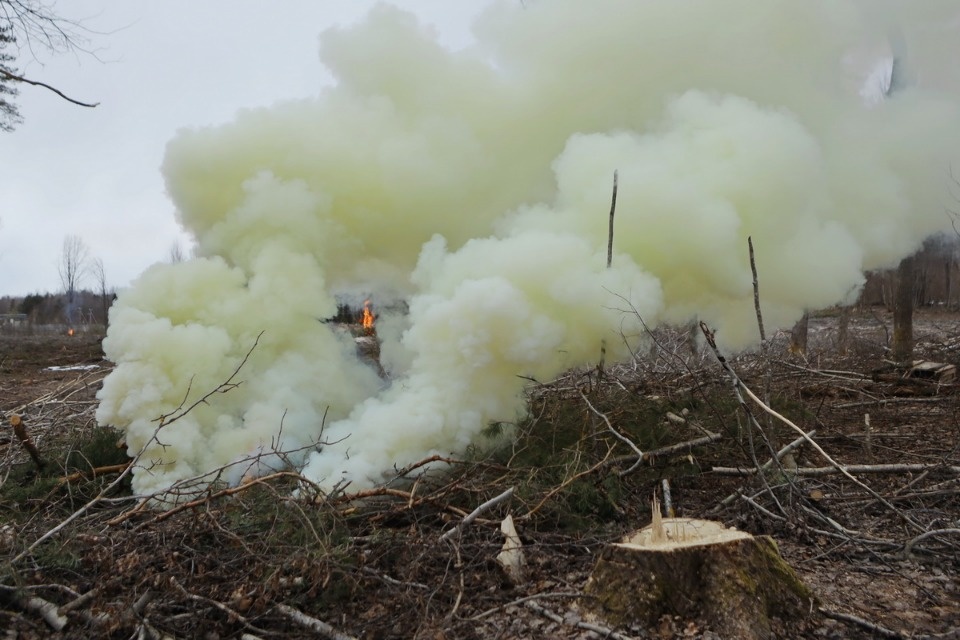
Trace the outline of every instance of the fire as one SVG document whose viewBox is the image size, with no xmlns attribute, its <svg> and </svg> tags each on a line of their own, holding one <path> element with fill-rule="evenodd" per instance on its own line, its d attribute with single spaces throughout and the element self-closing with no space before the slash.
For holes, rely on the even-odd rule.
<svg viewBox="0 0 960 640">
<path fill-rule="evenodd" d="M 364 329 L 368 331 L 372 331 L 374 327 L 374 316 L 370 308 L 370 301 L 368 298 L 364 303 L 363 313 L 362 318 L 362 325 Z"/>
<path fill-rule="evenodd" d="M 69 336 L 74 336 L 75 332 L 73 328 L 69 328 L 67 334 Z"/>
</svg>

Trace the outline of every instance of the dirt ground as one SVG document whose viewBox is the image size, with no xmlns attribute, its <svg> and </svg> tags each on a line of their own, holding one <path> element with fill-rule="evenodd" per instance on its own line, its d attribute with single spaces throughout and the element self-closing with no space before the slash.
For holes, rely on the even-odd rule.
<svg viewBox="0 0 960 640">
<path fill-rule="evenodd" d="M 729 359 L 734 372 L 784 416 L 813 436 L 828 456 L 854 470 L 855 483 L 806 443 L 782 467 L 762 476 L 737 474 L 771 458 L 764 436 L 783 446 L 798 436 L 788 426 L 752 408 L 763 431 L 752 430 L 714 353 L 677 332 L 659 332 L 656 343 L 633 363 L 610 368 L 603 377 L 589 370 L 530 387 L 531 418 L 516 426 L 516 444 L 448 460 L 445 474 L 420 475 L 417 467 L 400 471 L 397 482 L 378 490 L 294 499 L 295 474 L 281 474 L 237 488 L 213 487 L 192 504 L 165 512 L 144 508 L 117 471 L 89 472 L 123 462 L 122 435 L 95 425 L 96 392 L 108 370 L 96 332 L 72 336 L 0 335 L 0 564 L 0 628 L 7 638 L 466 638 L 720 638 L 704 621 L 664 617 L 651 626 L 585 628 L 578 601 L 601 548 L 650 522 L 650 498 L 667 479 L 678 515 L 715 519 L 753 534 L 773 536 L 786 560 L 819 598 L 805 619 L 774 621 L 776 638 L 960 638 L 960 397 L 957 380 L 902 375 L 885 361 L 891 321 L 885 311 L 867 309 L 851 316 L 848 339 L 841 341 L 838 314 L 812 318 L 807 355 L 789 354 L 785 333 L 773 337 L 766 360 L 754 353 Z M 960 314 L 928 309 L 917 314 L 917 359 L 960 364 Z M 526 559 L 524 581 L 514 585 L 494 560 L 504 544 L 499 522 L 509 512 L 517 523 Z M 648 451 L 696 439 L 707 430 L 721 435 L 716 441 L 652 457 L 629 474 L 635 456 L 585 404 L 586 396 L 620 433 Z M 514 494 L 445 541 L 440 538 L 477 506 L 513 486 Z M 21 415 L 45 465 L 39 470 L 8 425 L 11 415 Z"/>
</svg>

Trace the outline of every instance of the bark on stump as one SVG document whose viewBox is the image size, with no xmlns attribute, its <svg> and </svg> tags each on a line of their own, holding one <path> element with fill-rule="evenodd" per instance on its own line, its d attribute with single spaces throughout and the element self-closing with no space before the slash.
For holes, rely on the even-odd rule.
<svg viewBox="0 0 960 640">
<path fill-rule="evenodd" d="M 646 628 L 654 626 L 665 614 L 704 625 L 725 639 L 764 639 L 774 637 L 774 617 L 784 622 L 808 616 L 814 609 L 815 597 L 780 555 L 775 541 L 767 536 L 756 537 L 711 521 L 655 517 L 655 523 L 604 549 L 585 588 L 584 609 L 611 623 L 619 625 L 639 624 Z"/>
</svg>

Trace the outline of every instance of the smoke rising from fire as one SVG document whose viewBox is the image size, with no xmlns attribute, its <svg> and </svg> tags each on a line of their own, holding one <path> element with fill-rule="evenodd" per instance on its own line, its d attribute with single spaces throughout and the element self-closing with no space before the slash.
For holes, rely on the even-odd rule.
<svg viewBox="0 0 960 640">
<path fill-rule="evenodd" d="M 638 315 L 649 325 L 703 318 L 729 347 L 745 347 L 757 340 L 746 238 L 753 236 L 768 327 L 787 327 L 805 311 L 853 299 L 867 269 L 890 266 L 950 222 L 945 212 L 950 163 L 959 148 L 956 17 L 953 3 L 794 1 L 545 0 L 494 4 L 475 24 L 477 43 L 464 51 L 447 51 L 410 13 L 381 4 L 359 25 L 323 33 L 320 57 L 338 81 L 318 97 L 245 112 L 221 127 L 184 131 L 170 143 L 163 171 L 181 222 L 197 239 L 197 259 L 150 268 L 114 305 L 105 351 L 118 364 L 100 392 L 99 422 L 125 428 L 132 453 L 151 440 L 158 415 L 192 402 L 230 377 L 262 331 L 234 390 L 217 395 L 162 431 L 134 477 L 137 491 L 152 491 L 261 451 L 329 443 L 292 457 L 309 477 L 328 487 L 344 477 L 361 486 L 426 455 L 463 451 L 491 421 L 511 421 L 524 412 L 522 375 L 546 380 L 569 367 L 594 363 L 605 340 L 609 359 L 624 357 L 642 331 Z M 410 302 L 408 315 L 379 307 L 378 329 L 388 384 L 357 358 L 352 337 L 321 320 L 335 315 L 338 294 L 373 295 L 374 305 L 402 298 Z M 910 52 L 918 81 L 907 91 L 871 108 L 860 94 L 864 81 L 888 52 L 885 33 L 893 23 L 920 46 Z M 607 218 L 614 169 L 619 175 L 614 261 L 606 268 Z"/>
</svg>

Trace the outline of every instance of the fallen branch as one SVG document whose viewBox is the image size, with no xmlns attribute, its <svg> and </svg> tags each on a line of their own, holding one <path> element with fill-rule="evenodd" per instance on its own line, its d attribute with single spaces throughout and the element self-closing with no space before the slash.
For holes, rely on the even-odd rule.
<svg viewBox="0 0 960 640">
<path fill-rule="evenodd" d="M 17 599 L 17 603 L 24 609 L 39 614 L 46 624 L 52 629 L 59 632 L 65 628 L 68 622 L 67 617 L 60 614 L 56 605 L 42 598 L 35 596 Z"/>
<path fill-rule="evenodd" d="M 180 512 L 198 507 L 223 497 L 231 496 L 246 490 L 256 485 L 262 485 L 274 479 L 285 477 L 292 477 L 303 481 L 303 476 L 295 472 L 281 471 L 262 477 L 256 478 L 238 486 L 230 487 L 211 493 L 203 497 L 180 504 L 159 514 L 152 519 L 140 525 L 142 527 L 157 523 L 167 519 Z"/>
<path fill-rule="evenodd" d="M 691 440 L 682 442 L 652 450 L 643 453 L 641 461 L 648 461 L 660 456 L 670 455 L 720 440 L 723 435 L 716 433 L 708 433 L 708 435 Z M 612 465 L 636 460 L 635 456 L 619 456 L 609 460 L 607 464 Z M 635 463 L 631 468 L 622 471 L 618 474 L 622 477 L 632 472 L 638 467 Z"/>
<path fill-rule="evenodd" d="M 539 599 L 556 598 L 583 598 L 582 592 L 556 592 L 552 593 L 544 593 L 531 595 L 520 598 L 487 610 L 467 620 L 472 621 L 479 621 L 507 608 L 513 606 L 526 603 L 526 602 Z"/>
<path fill-rule="evenodd" d="M 845 470 L 851 473 L 898 473 L 922 471 L 943 471 L 960 475 L 960 466 L 951 466 L 920 464 L 877 464 L 875 465 L 843 465 L 842 469 L 831 467 L 799 468 L 795 471 L 798 475 L 819 476 L 841 473 Z"/>
<path fill-rule="evenodd" d="M 949 534 L 956 535 L 960 535 L 960 528 L 947 528 L 943 529 L 931 530 L 912 539 L 905 544 L 904 549 L 904 554 L 908 556 L 912 554 L 914 546 L 919 542 L 930 537 Z"/>
<path fill-rule="evenodd" d="M 816 434 L 816 430 L 812 430 L 801 437 L 796 439 L 786 445 L 776 452 L 776 456 L 759 467 L 759 472 L 764 472 L 772 468 L 775 462 L 804 443 L 811 437 Z M 757 467 L 747 469 L 735 468 L 713 467 L 709 473 L 720 475 L 747 476 L 756 474 L 758 471 Z M 725 498 L 711 511 L 715 511 L 732 503 L 741 495 L 739 489 Z"/>
<path fill-rule="evenodd" d="M 568 619 L 553 612 L 531 600 L 524 603 L 525 607 L 559 624 L 565 624 L 573 627 L 590 631 L 601 634 L 603 638 L 611 638 L 615 640 L 631 640 L 631 637 L 619 633 L 609 628 L 580 620 Z"/>
<path fill-rule="evenodd" d="M 637 454 L 637 460 L 635 464 L 623 474 L 631 472 L 644 460 L 644 453 L 628 438 L 619 433 L 613 426 L 608 417 L 602 412 L 595 408 L 584 393 L 580 390 L 580 395 L 590 410 L 604 421 L 608 429 L 617 439 L 626 444 Z"/>
<path fill-rule="evenodd" d="M 818 611 L 824 616 L 832 619 L 844 622 L 852 623 L 882 637 L 900 639 L 906 640 L 907 637 L 897 631 L 891 630 L 854 615 L 833 611 L 819 606 Z"/>
<path fill-rule="evenodd" d="M 330 625 L 320 620 L 307 615 L 294 608 L 284 604 L 276 604 L 275 609 L 280 613 L 297 623 L 313 631 L 330 640 L 357 640 L 355 637 L 339 632 Z"/>
<path fill-rule="evenodd" d="M 387 496 L 405 499 L 407 509 L 412 509 L 423 504 L 430 504 L 435 506 L 440 510 L 449 512 L 461 518 L 467 517 L 468 513 L 462 509 L 442 502 L 436 495 L 428 495 L 417 498 L 415 494 L 417 483 L 410 492 L 386 487 L 379 487 L 350 494 L 343 494 L 327 502 L 335 506 L 376 497 Z M 374 519 L 380 517 L 375 515 Z"/>
<path fill-rule="evenodd" d="M 945 401 L 948 396 L 938 396 L 933 398 L 927 397 L 903 397 L 885 398 L 873 400 L 851 402 L 834 405 L 834 409 L 852 408 L 866 406 L 882 406 L 886 404 L 905 403 L 933 403 Z"/>
<path fill-rule="evenodd" d="M 513 495 L 514 487 L 512 487 L 497 496 L 483 503 L 466 516 L 459 524 L 445 533 L 440 538 L 441 542 L 448 540 L 453 536 L 475 520 L 483 512 L 507 500 Z"/>
<path fill-rule="evenodd" d="M 216 600 L 194 594 L 186 590 L 172 575 L 170 578 L 170 584 L 179 591 L 182 595 L 190 600 L 211 606 L 226 614 L 230 620 L 238 620 L 246 629 L 260 633 L 270 633 L 267 631 L 256 627 L 244 616 L 232 608 Z"/>
<path fill-rule="evenodd" d="M 93 588 L 78 596 L 73 600 L 60 607 L 59 610 L 63 614 L 87 605 L 91 601 L 99 594 L 99 588 Z"/>
<path fill-rule="evenodd" d="M 57 484 L 60 486 L 81 480 L 89 479 L 93 479 L 99 476 L 115 473 L 119 473 L 124 471 L 129 466 L 130 462 L 96 468 L 86 471 L 78 471 L 62 477 L 58 479 Z"/>
</svg>

